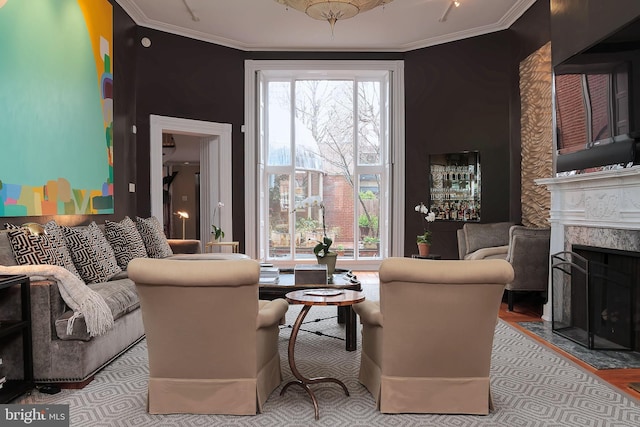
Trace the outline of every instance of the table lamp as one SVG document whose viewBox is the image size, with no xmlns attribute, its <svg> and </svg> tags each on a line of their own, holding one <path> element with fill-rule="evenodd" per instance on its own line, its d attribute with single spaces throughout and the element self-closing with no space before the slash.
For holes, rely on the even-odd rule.
<svg viewBox="0 0 640 427">
<path fill-rule="evenodd" d="M 190 218 L 189 217 L 189 214 L 185 211 L 177 211 L 175 215 L 182 219 L 182 239 L 185 240 L 185 229 L 186 219 Z"/>
</svg>

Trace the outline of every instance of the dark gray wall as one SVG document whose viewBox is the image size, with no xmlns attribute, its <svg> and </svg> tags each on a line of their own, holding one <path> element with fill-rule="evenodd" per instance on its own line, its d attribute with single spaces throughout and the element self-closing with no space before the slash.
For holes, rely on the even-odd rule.
<svg viewBox="0 0 640 427">
<path fill-rule="evenodd" d="M 533 19 L 543 19 L 536 25 L 530 25 L 536 34 L 530 36 L 528 27 L 519 32 L 505 31 L 406 53 L 373 53 L 243 52 L 152 30 L 140 28 L 137 38 L 148 36 L 152 41 L 151 49 L 138 47 L 136 96 L 138 136 L 137 175 L 138 195 L 147 194 L 149 186 L 148 153 L 148 116 L 154 114 L 229 123 L 233 124 L 234 239 L 244 241 L 244 138 L 239 131 L 244 111 L 244 59 L 405 59 L 406 120 L 406 159 L 407 207 L 412 208 L 415 203 L 426 199 L 428 183 L 427 176 L 428 154 L 472 150 L 480 150 L 483 172 L 483 222 L 519 219 L 519 186 L 510 186 L 512 176 L 519 177 L 519 162 L 513 165 L 512 146 L 519 146 L 519 133 L 512 134 L 513 115 L 519 112 L 519 102 L 513 100 L 513 89 L 517 87 L 517 64 L 523 51 L 539 47 L 540 25 L 544 28 L 549 15 L 537 14 Z M 461 223 L 444 223 L 434 225 L 435 240 L 433 250 L 448 258 L 454 258 L 458 252 L 454 233 Z M 415 236 L 420 226 L 418 218 L 408 209 L 406 218 L 400 220 L 407 224 L 405 254 L 415 253 Z M 150 209 L 148 197 L 140 197 L 136 208 L 139 215 L 149 215 Z M 519 42 L 522 34 L 537 42 Z M 517 111 L 511 111 L 514 104 L 518 105 Z"/>
<path fill-rule="evenodd" d="M 115 211 L 112 219 L 120 221 L 124 216 L 132 216 L 135 220 L 136 209 L 138 198 L 136 193 L 129 193 L 129 183 L 136 183 L 136 137 L 132 131 L 132 127 L 135 123 L 136 117 L 136 58 L 135 39 L 137 28 L 132 19 L 112 0 L 114 16 L 114 113 L 114 185 Z M 92 221 L 94 216 L 86 218 L 84 222 Z"/>
<path fill-rule="evenodd" d="M 533 10 L 548 10 L 548 0 L 542 0 L 523 16 L 517 30 L 501 32 L 406 53 L 244 52 L 145 28 L 138 28 L 134 38 L 128 27 L 121 30 L 127 51 L 136 60 L 126 65 L 131 75 L 135 75 L 135 88 L 125 99 L 127 112 L 134 111 L 135 119 L 129 114 L 119 115 L 122 143 L 119 151 L 126 166 L 122 166 L 123 189 L 131 181 L 137 184 L 137 193 L 118 195 L 115 201 L 125 208 L 115 214 L 148 216 L 150 212 L 149 183 L 149 114 L 229 123 L 233 125 L 234 238 L 244 242 L 244 138 L 239 129 L 244 120 L 244 59 L 404 59 L 406 91 L 406 159 L 407 205 L 410 209 L 416 201 L 426 200 L 428 154 L 468 150 L 480 150 L 483 172 L 483 222 L 519 219 L 519 129 L 519 99 L 517 95 L 517 62 L 548 39 L 545 28 L 548 16 Z M 461 223 L 441 223 L 434 226 L 434 250 L 447 258 L 455 258 L 457 251 L 455 232 Z M 415 252 L 414 237 L 421 224 L 408 208 L 405 254 Z M 152 42 L 151 48 L 143 48 L 139 42 L 142 37 L 149 37 Z M 137 135 L 130 135 L 131 124 L 137 125 Z"/>
<path fill-rule="evenodd" d="M 421 201 L 428 202 L 429 174 L 429 155 L 465 151 L 479 151 L 482 175 L 481 192 L 482 222 L 502 221 L 509 218 L 510 191 L 509 187 L 510 163 L 510 99 L 511 81 L 514 77 L 510 66 L 513 37 L 509 32 L 503 31 L 487 35 L 410 52 L 405 55 L 406 109 L 406 183 L 405 254 L 416 253 L 415 235 L 421 234 L 421 221 L 412 208 Z M 455 230 L 463 224 L 456 222 L 438 221 L 431 226 L 433 233 L 432 252 L 440 254 L 447 258 L 455 258 L 457 254 Z"/>
<path fill-rule="evenodd" d="M 136 38 L 137 60 L 136 81 L 137 169 L 138 202 L 135 210 L 139 216 L 149 216 L 151 210 L 149 192 L 150 187 L 149 154 L 150 125 L 149 118 L 151 114 L 166 116 L 232 124 L 232 152 L 234 239 L 244 242 L 244 139 L 240 129 L 244 121 L 244 65 L 245 53 L 237 50 L 162 32 L 140 27 Z M 152 42 L 151 47 L 145 49 L 138 41 L 147 36 Z"/>
</svg>

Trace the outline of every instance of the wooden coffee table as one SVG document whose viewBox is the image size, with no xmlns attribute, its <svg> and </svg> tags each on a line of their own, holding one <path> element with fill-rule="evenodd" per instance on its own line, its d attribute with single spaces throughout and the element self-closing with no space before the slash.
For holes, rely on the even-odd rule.
<svg viewBox="0 0 640 427">
<path fill-rule="evenodd" d="M 317 288 L 339 289 L 343 290 L 360 291 L 362 290 L 361 284 L 353 274 L 349 270 L 337 269 L 332 278 L 332 283 L 326 284 L 322 283 L 314 284 L 294 284 L 294 269 L 280 269 L 279 283 L 273 284 L 259 284 L 259 298 L 263 300 L 272 300 L 278 298 L 285 298 L 286 294 L 293 291 L 306 290 Z M 357 332 L 356 313 L 349 304 L 342 306 L 338 306 L 338 323 L 345 323 L 345 347 L 347 351 L 353 351 L 357 349 Z"/>
<path fill-rule="evenodd" d="M 315 419 L 319 420 L 319 410 L 317 400 L 309 385 L 318 383 L 329 382 L 337 384 L 341 386 L 346 396 L 350 396 L 348 390 L 344 383 L 336 378 L 326 377 L 306 378 L 298 371 L 295 361 L 295 346 L 298 333 L 304 319 L 312 306 L 317 305 L 323 306 L 330 305 L 334 305 L 340 307 L 350 307 L 354 304 L 364 301 L 365 297 L 362 292 L 349 290 L 324 288 L 322 289 L 309 289 L 290 292 L 285 295 L 288 302 L 292 304 L 304 304 L 294 324 L 289 341 L 288 348 L 288 360 L 292 373 L 296 379 L 287 383 L 282 389 L 280 395 L 282 396 L 291 385 L 298 385 L 304 389 L 310 396 L 314 407 L 315 415 Z"/>
</svg>

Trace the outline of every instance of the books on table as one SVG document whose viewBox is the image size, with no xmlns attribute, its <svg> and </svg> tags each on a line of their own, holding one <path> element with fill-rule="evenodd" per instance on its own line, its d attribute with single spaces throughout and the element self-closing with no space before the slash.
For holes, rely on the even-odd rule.
<svg viewBox="0 0 640 427">
<path fill-rule="evenodd" d="M 280 271 L 278 267 L 274 267 L 272 264 L 262 263 L 260 269 L 260 275 L 259 284 L 275 284 L 279 283 L 279 277 Z"/>
</svg>

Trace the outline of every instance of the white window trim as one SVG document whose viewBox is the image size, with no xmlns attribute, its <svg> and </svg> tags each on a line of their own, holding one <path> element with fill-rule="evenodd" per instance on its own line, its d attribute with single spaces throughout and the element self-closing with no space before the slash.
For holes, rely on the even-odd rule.
<svg viewBox="0 0 640 427">
<path fill-rule="evenodd" d="M 245 122 L 244 126 L 245 142 L 245 253 L 251 257 L 257 259 L 259 252 L 257 235 L 260 228 L 258 207 L 257 186 L 258 181 L 256 127 L 257 122 L 256 118 L 257 110 L 255 103 L 257 86 L 256 77 L 258 71 L 265 70 L 386 70 L 393 72 L 391 92 L 392 121 L 390 163 L 392 169 L 390 174 L 391 184 L 390 216 L 389 223 L 391 227 L 389 256 L 403 256 L 404 249 L 405 179 L 404 171 L 405 157 L 404 68 L 404 61 L 315 61 L 245 60 Z M 360 261 L 356 264 L 358 269 L 377 268 L 381 260 Z"/>
</svg>

